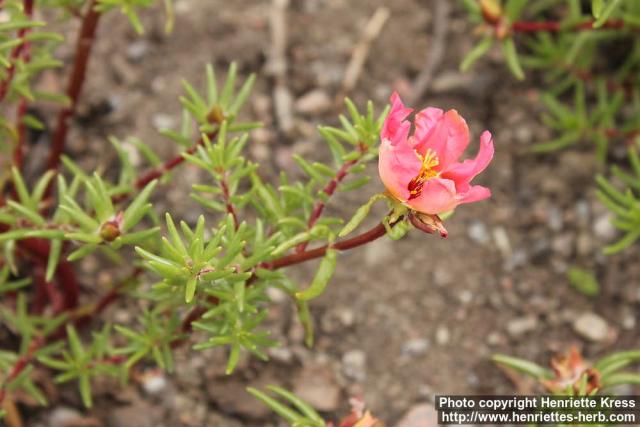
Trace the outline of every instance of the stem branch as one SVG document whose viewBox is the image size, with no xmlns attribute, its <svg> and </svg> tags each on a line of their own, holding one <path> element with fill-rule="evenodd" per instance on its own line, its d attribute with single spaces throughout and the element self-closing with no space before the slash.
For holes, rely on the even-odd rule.
<svg viewBox="0 0 640 427">
<path fill-rule="evenodd" d="M 287 255 L 270 262 L 266 262 L 260 265 L 261 268 L 273 270 L 299 264 L 310 260 L 319 258 L 324 256 L 329 248 L 344 251 L 358 247 L 376 240 L 386 234 L 386 229 L 383 223 L 379 223 L 371 229 L 353 237 L 339 241 L 331 245 L 326 245 L 299 253 Z M 195 306 L 187 315 L 183 320 L 182 324 L 181 331 L 185 333 L 190 331 L 192 322 L 196 321 L 206 312 L 206 308 L 202 306 Z M 186 341 L 186 338 L 172 342 L 172 348 L 180 346 Z M 218 304 L 218 299 L 214 297 L 208 301 L 213 304 Z M 246 280 L 248 285 L 255 279 L 255 275 Z M 403 219 L 402 218 L 394 223 L 390 224 L 391 228 Z"/>
<path fill-rule="evenodd" d="M 358 163 L 366 151 L 366 146 L 362 145 L 359 146 L 360 156 L 355 159 L 345 162 L 336 173 L 334 177 L 328 182 L 322 191 L 329 197 L 333 195 L 338 186 L 350 172 L 350 169 Z M 313 209 L 308 221 L 307 228 L 311 229 L 316 223 L 321 216 L 326 206 L 326 201 L 318 200 Z M 296 247 L 296 252 L 301 253 L 305 251 L 309 243 L 310 242 L 303 242 Z"/>
<path fill-rule="evenodd" d="M 626 23 L 622 20 L 611 20 L 606 22 L 601 26 L 595 29 L 593 20 L 567 27 L 558 21 L 543 21 L 539 22 L 521 21 L 514 22 L 511 26 L 511 28 L 514 32 L 521 33 L 550 32 L 558 32 L 565 28 L 569 31 L 584 31 L 602 29 L 620 29 L 626 27 Z"/>
<path fill-rule="evenodd" d="M 50 155 L 48 161 L 48 169 L 54 169 L 58 168 L 65 144 L 69 123 L 75 112 L 80 94 L 86 78 L 87 68 L 101 13 L 96 10 L 96 6 L 97 0 L 91 0 L 88 5 L 88 9 L 83 17 L 76 44 L 76 52 L 72 70 L 69 79 L 66 94 L 70 100 L 70 105 L 62 109 L 58 115 L 56 128 L 52 138 Z"/>
</svg>

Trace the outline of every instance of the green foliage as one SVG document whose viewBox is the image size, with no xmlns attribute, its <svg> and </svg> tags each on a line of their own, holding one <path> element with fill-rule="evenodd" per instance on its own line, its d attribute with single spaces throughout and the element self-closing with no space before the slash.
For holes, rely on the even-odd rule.
<svg viewBox="0 0 640 427">
<path fill-rule="evenodd" d="M 73 326 L 67 324 L 66 331 L 68 342 L 68 349 L 62 349 L 58 352 L 61 357 L 56 357 L 48 355 L 43 355 L 37 358 L 43 364 L 55 370 L 60 372 L 55 378 L 56 382 L 61 383 L 76 380 L 83 403 L 86 407 L 92 407 L 91 378 L 100 375 L 117 376 L 121 368 L 105 357 L 111 352 L 108 341 L 110 331 L 108 325 L 98 332 L 94 332 L 90 347 L 86 349 Z"/>
<path fill-rule="evenodd" d="M 539 71 L 545 84 L 540 91 L 540 100 L 545 108 L 540 120 L 555 134 L 551 140 L 537 142 L 531 149 L 537 153 L 549 153 L 579 145 L 592 147 L 601 166 L 605 166 L 620 145 L 634 146 L 640 132 L 640 40 L 637 36 L 640 26 L 640 2 L 633 0 L 592 0 L 589 7 L 578 0 L 534 1 L 507 0 L 500 2 L 462 2 L 469 14 L 471 21 L 480 25 L 478 32 L 482 38 L 463 60 L 460 67 L 463 71 L 468 69 L 489 51 L 496 41 L 500 42 L 505 64 L 516 78 L 524 79 L 526 70 Z M 633 175 L 623 171 L 617 164 L 610 171 L 627 188 L 622 192 L 600 175 L 597 179 L 599 199 L 616 215 L 614 223 L 625 235 L 620 241 L 606 248 L 605 253 L 618 252 L 634 243 L 640 235 L 640 224 L 637 217 L 635 192 L 640 188 L 638 170 L 633 166 Z M 636 155 L 631 154 L 628 163 L 639 165 Z M 484 11 L 492 4 L 496 6 Z"/>
<path fill-rule="evenodd" d="M 596 180 L 598 187 L 596 194 L 599 199 L 615 216 L 611 223 L 619 230 L 624 233 L 623 237 L 615 243 L 606 247 L 604 250 L 606 254 L 612 254 L 620 251 L 630 246 L 640 238 L 640 206 L 638 193 L 640 190 L 640 158 L 635 149 L 629 149 L 629 158 L 631 169 L 631 173 L 625 171 L 616 165 L 611 168 L 613 174 L 626 188 L 622 191 L 618 190 L 613 184 L 602 176 L 597 176 Z"/>
<path fill-rule="evenodd" d="M 573 266 L 569 269 L 567 275 L 570 283 L 576 290 L 585 295 L 590 296 L 595 296 L 599 294 L 600 288 L 598 281 L 593 272 Z"/>
<path fill-rule="evenodd" d="M 60 67 L 62 63 L 53 57 L 53 51 L 64 39 L 60 34 L 46 30 L 46 22 L 33 19 L 26 15 L 21 1 L 15 0 L 6 0 L 3 5 L 3 11 L 9 15 L 7 20 L 0 23 L 0 82 L 8 82 L 8 99 L 14 100 L 19 97 L 23 97 L 31 101 L 51 101 L 65 103 L 67 98 L 58 94 L 34 91 L 31 86 L 32 79 L 43 70 Z M 0 118 L 0 138 L 9 140 L 15 136 L 14 126 L 4 118 Z M 35 117 L 27 115 L 24 120 L 27 125 L 38 128 L 43 125 Z M 26 41 L 29 45 L 29 57 L 27 61 L 23 55 L 15 55 L 23 51 L 21 47 Z M 9 82 L 9 74 L 13 74 L 12 78 Z"/>
<path fill-rule="evenodd" d="M 276 395 L 276 398 L 254 388 L 248 388 L 247 391 L 266 405 L 286 421 L 293 427 L 325 427 L 326 423 L 311 406 L 290 392 L 280 387 L 269 385 L 266 389 Z M 280 402 L 284 399 L 284 403 Z"/>
<path fill-rule="evenodd" d="M 527 360 L 498 354 L 493 356 L 493 361 L 498 364 L 522 373 L 539 381 L 562 380 L 558 382 L 567 385 L 567 390 L 563 394 L 585 396 L 586 392 L 587 381 L 590 374 L 588 369 L 592 368 L 599 373 L 598 381 L 599 386 L 596 391 L 606 394 L 612 387 L 623 385 L 640 385 L 640 374 L 622 370 L 630 365 L 640 361 L 640 350 L 631 350 L 612 353 L 599 359 L 592 364 L 583 361 L 579 354 L 568 357 L 559 363 L 569 363 L 564 367 L 572 371 L 561 373 L 555 375 L 580 374 L 579 377 L 563 378 L 557 378 L 552 371 Z M 579 386 L 577 390 L 573 387 Z"/>
<path fill-rule="evenodd" d="M 288 294 L 306 333 L 306 344 L 313 344 L 314 329 L 308 303 L 323 294 L 336 268 L 337 250 L 328 248 L 309 284 L 299 286 L 282 270 L 276 271 L 273 262 L 300 253 L 299 244 L 330 245 L 343 226 L 343 218 L 317 214 L 335 194 L 359 189 L 369 180 L 364 171 L 367 162 L 376 159 L 378 136 L 387 110 L 376 116 L 371 102 L 363 115 L 350 100 L 346 101 L 348 116 L 339 116 L 340 127 L 321 126 L 318 131 L 332 155 L 330 163 L 312 162 L 296 156 L 299 181 L 282 172 L 273 180 L 243 156 L 249 140 L 247 132 L 260 124 L 238 122 L 239 113 L 250 92 L 255 77 L 251 76 L 237 87 L 237 66 L 231 63 L 224 83 L 218 88 L 213 67 L 207 66 L 205 95 L 201 95 L 190 83 L 182 82 L 185 94 L 180 100 L 183 108 L 181 129 L 160 132 L 181 150 L 179 157 L 200 170 L 202 179 L 191 183 L 191 198 L 204 212 L 193 224 L 167 213 L 162 223 L 153 202 L 159 190 L 171 180 L 165 163 L 142 140 L 109 138 L 121 164 L 118 173 L 89 175 L 70 159 L 63 156 L 64 171 L 56 177 L 49 171 L 32 184 L 14 167 L 10 177 L 17 196 L 0 209 L 0 222 L 9 228 L 0 234 L 0 242 L 6 261 L 0 269 L 0 293 L 19 292 L 16 312 L 4 308 L 3 318 L 24 338 L 20 352 L 3 354 L 8 363 L 25 353 L 35 336 L 46 341 L 55 334 L 66 336 L 66 341 L 56 341 L 55 347 L 39 349 L 32 357 L 58 372 L 57 382 L 76 381 L 85 406 L 91 406 L 91 380 L 104 374 L 126 380 L 131 369 L 146 360 L 169 372 L 173 369 L 172 347 L 188 339 L 196 351 L 222 345 L 228 350 L 227 373 L 232 373 L 244 351 L 267 360 L 267 349 L 278 344 L 263 325 L 269 313 L 268 287 L 278 288 Z M 116 291 L 144 301 L 145 311 L 130 325 L 107 326 L 88 337 L 71 325 L 82 325 L 82 314 L 94 309 L 89 305 L 73 315 L 74 322 L 62 315 L 54 321 L 30 314 L 26 307 L 26 293 L 43 284 L 31 282 L 16 254 L 21 245 L 36 238 L 47 248 L 45 283 L 57 286 L 57 272 L 63 262 L 74 264 L 97 250 L 117 266 L 132 265 L 147 272 L 156 283 L 140 287 L 141 279 Z M 152 169 L 142 179 L 129 159 L 131 149 L 137 150 Z M 21 376 L 8 384 L 26 390 L 34 387 Z M 285 391 L 273 389 L 280 397 L 291 398 Z M 195 318 L 188 317 L 191 312 L 200 312 Z"/>
<path fill-rule="evenodd" d="M 15 376 L 3 379 L 3 388 L 8 392 L 15 392 L 20 391 L 30 396 L 41 405 L 47 404 L 47 400 L 42 392 L 35 384 L 32 378 L 33 366 L 29 362 L 39 357 L 44 357 L 60 349 L 60 344 L 44 345 L 40 344 L 66 320 L 63 316 L 53 317 L 41 317 L 28 312 L 26 296 L 19 292 L 14 312 L 4 307 L 0 307 L 0 318 L 9 329 L 16 332 L 20 338 L 20 343 L 17 351 L 4 350 L 0 351 L 0 371 L 7 375 L 11 375 L 14 368 L 18 362 L 26 363 L 25 368 Z M 0 288 L 4 289 L 11 282 L 6 282 L 7 275 L 3 272 L 0 276 Z"/>
<path fill-rule="evenodd" d="M 500 354 L 496 354 L 491 359 L 496 363 L 527 375 L 539 380 L 549 379 L 552 377 L 552 373 L 549 369 L 544 368 L 533 362 L 527 360 Z"/>
<path fill-rule="evenodd" d="M 461 69 L 466 70 L 491 49 L 494 40 L 500 40 L 506 64 L 515 77 L 523 80 L 525 68 L 543 71 L 547 87 L 541 98 L 548 111 L 542 117 L 544 123 L 558 133 L 557 139 L 537 145 L 534 151 L 543 152 L 554 151 L 578 143 L 590 142 L 595 146 L 600 160 L 604 162 L 612 141 L 624 139 L 628 130 L 640 128 L 638 98 L 640 82 L 640 44 L 636 36 L 640 22 L 640 3 L 632 0 L 593 1 L 592 12 L 596 20 L 591 31 L 580 29 L 580 25 L 588 24 L 593 18 L 573 1 L 530 1 L 509 0 L 504 5 L 501 19 L 495 24 L 487 22 L 483 25 L 483 39 L 466 55 L 461 64 Z M 629 47 L 610 68 L 602 65 L 602 53 L 612 46 L 625 44 Z M 550 22 L 548 16 L 563 16 L 562 20 L 557 22 L 560 31 L 548 31 L 544 25 Z M 474 22 L 483 22 L 482 12 L 480 7 L 466 7 Z M 515 24 L 542 24 L 539 31 L 519 32 Z M 623 27 L 605 28 L 604 23 L 611 20 L 622 20 Z"/>
<path fill-rule="evenodd" d="M 105 12 L 115 8 L 119 9 L 121 13 L 127 17 L 131 24 L 138 34 L 144 34 L 144 28 L 139 16 L 139 9 L 148 8 L 159 2 L 156 0 L 97 0 L 96 10 L 100 12 Z M 165 31 L 169 33 L 172 31 L 174 18 L 172 0 L 162 0 L 165 7 L 166 14 Z"/>
<path fill-rule="evenodd" d="M 125 346 L 112 350 L 113 355 L 126 355 L 127 359 L 123 366 L 122 374 L 126 377 L 130 369 L 143 358 L 151 356 L 152 360 L 162 369 L 168 372 L 173 372 L 173 358 L 171 348 L 171 344 L 181 338 L 178 330 L 180 321 L 175 313 L 171 313 L 168 317 L 159 312 L 154 313 L 149 311 L 144 311 L 139 317 L 139 322 L 143 330 L 139 332 L 127 327 L 120 325 L 115 325 L 114 328 L 128 342 Z"/>
</svg>

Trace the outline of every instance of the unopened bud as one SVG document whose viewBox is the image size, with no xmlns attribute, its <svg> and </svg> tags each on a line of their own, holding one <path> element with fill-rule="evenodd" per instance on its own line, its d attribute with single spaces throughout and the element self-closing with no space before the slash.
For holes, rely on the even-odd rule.
<svg viewBox="0 0 640 427">
<path fill-rule="evenodd" d="M 446 238 L 448 236 L 448 232 L 444 226 L 442 221 L 438 215 L 432 214 L 426 214 L 415 211 L 411 211 L 408 216 L 409 219 L 413 226 L 422 231 L 429 234 L 434 234 L 438 232 L 442 238 Z"/>
<path fill-rule="evenodd" d="M 103 241 L 109 242 L 113 241 L 121 235 L 121 227 L 123 222 L 124 216 L 123 212 L 118 212 L 117 214 L 102 224 L 99 231 L 99 234 Z"/>
<path fill-rule="evenodd" d="M 114 220 L 110 220 L 103 223 L 100 228 L 99 234 L 102 239 L 107 242 L 111 242 L 115 240 L 121 234 L 119 225 L 117 221 Z"/>
<path fill-rule="evenodd" d="M 207 116 L 207 120 L 211 123 L 219 124 L 223 122 L 225 118 L 224 113 L 222 109 L 219 105 L 215 104 L 209 112 Z"/>
<path fill-rule="evenodd" d="M 480 5 L 483 16 L 486 22 L 493 24 L 497 24 L 500 20 L 502 18 L 503 12 L 502 8 L 498 0 L 480 0 Z"/>
</svg>

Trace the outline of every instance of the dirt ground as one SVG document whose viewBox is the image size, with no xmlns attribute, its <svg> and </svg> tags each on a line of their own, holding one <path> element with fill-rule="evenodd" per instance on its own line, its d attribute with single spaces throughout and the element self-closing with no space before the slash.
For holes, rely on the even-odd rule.
<svg viewBox="0 0 640 427">
<path fill-rule="evenodd" d="M 433 402 L 434 394 L 508 394 L 531 387 L 526 382 L 512 383 L 489 359 L 494 352 L 524 357 L 546 365 L 551 355 L 577 344 L 588 358 L 640 345 L 635 329 L 640 299 L 640 273 L 633 250 L 610 258 L 601 255 L 601 247 L 616 236 L 605 211 L 594 197 L 593 175 L 599 170 L 589 146 L 540 157 L 527 151 L 533 143 L 548 140 L 550 134 L 539 121 L 540 106 L 534 76 L 525 83 L 515 83 L 493 52 L 469 74 L 459 74 L 458 63 L 476 40 L 464 14 L 455 6 L 449 21 L 445 55 L 428 92 L 415 107 L 430 105 L 459 110 L 471 126 L 475 147 L 482 129 L 493 131 L 497 157 L 478 181 L 494 191 L 490 201 L 462 207 L 446 224 L 451 235 L 446 241 L 414 231 L 399 243 L 384 239 L 342 255 L 337 273 L 325 295 L 313 303 L 312 310 L 319 329 L 315 349 L 306 349 L 290 303 L 277 295 L 269 324 L 283 343 L 267 364 L 247 359 L 232 377 L 223 376 L 224 354 L 218 351 L 194 352 L 179 350 L 177 371 L 153 394 L 137 386 L 105 386 L 91 412 L 82 411 L 74 389 L 64 389 L 52 409 L 34 412 L 28 425 L 51 426 L 66 413 L 81 411 L 107 426 L 278 426 L 276 418 L 244 392 L 245 385 L 278 384 L 297 391 L 335 420 L 348 410 L 348 396 L 362 396 L 374 413 L 393 427 L 414 405 Z M 175 154 L 177 147 L 157 133 L 157 127 L 179 126 L 181 78 L 202 85 L 205 63 L 212 62 L 220 72 L 236 60 L 243 75 L 257 73 L 257 85 L 245 111 L 247 118 L 265 121 L 265 130 L 253 133 L 249 153 L 273 171 L 283 169 L 296 173 L 289 154 L 296 152 L 317 160 L 329 156 L 314 128 L 316 124 L 336 122 L 336 111 L 317 106 L 306 113 L 295 110 L 295 131 L 285 136 L 275 122 L 271 98 L 272 80 L 265 70 L 270 48 L 269 1 L 176 0 L 176 30 L 170 37 L 162 34 L 163 16 L 161 9 L 144 13 L 147 35 L 138 38 L 119 13 L 111 12 L 102 22 L 81 107 L 82 117 L 69 139 L 70 153 L 89 168 L 98 164 L 107 169 L 117 163 L 106 141 L 107 135 L 138 136 L 165 159 Z M 432 2 L 425 0 L 294 0 L 288 10 L 288 85 L 296 101 L 313 90 L 333 98 L 339 91 L 345 68 L 366 22 L 380 5 L 390 8 L 391 16 L 373 46 L 352 98 L 361 106 L 369 98 L 382 107 L 394 88 L 407 96 L 411 81 L 420 72 L 432 42 Z M 191 221 L 199 212 L 188 198 L 188 185 L 199 175 L 186 165 L 177 172 L 160 210 L 169 209 L 177 216 Z M 595 299 L 584 296 L 570 288 L 565 271 L 572 265 L 595 270 L 603 290 Z M 346 217 L 382 186 L 376 178 L 368 187 L 333 201 L 332 210 Z M 137 307 L 119 304 L 108 315 L 125 321 Z M 295 273 L 304 278 L 312 270 L 304 266 Z M 68 61 L 72 50 L 64 49 L 59 54 Z M 62 84 L 53 75 L 46 84 Z M 85 265 L 89 274 L 96 266 Z"/>
</svg>

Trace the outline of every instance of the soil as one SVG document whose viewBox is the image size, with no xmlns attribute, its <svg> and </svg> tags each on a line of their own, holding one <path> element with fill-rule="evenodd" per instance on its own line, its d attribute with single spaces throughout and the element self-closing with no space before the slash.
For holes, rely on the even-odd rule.
<svg viewBox="0 0 640 427">
<path fill-rule="evenodd" d="M 297 391 L 317 404 L 334 421 L 347 412 L 349 396 L 361 396 L 375 414 L 392 426 L 415 404 L 432 402 L 435 394 L 510 394 L 530 386 L 522 381 L 513 382 L 489 360 L 494 352 L 523 357 L 546 365 L 551 356 L 576 344 L 591 360 L 616 349 L 630 349 L 640 344 L 635 328 L 640 299 L 640 270 L 633 250 L 605 258 L 601 248 L 617 236 L 607 223 L 607 213 L 594 197 L 593 175 L 600 169 L 589 146 L 542 156 L 530 153 L 531 144 L 548 140 L 552 135 L 539 121 L 540 105 L 534 77 L 519 84 L 508 74 L 496 51 L 465 75 L 458 72 L 458 63 L 476 40 L 472 26 L 455 6 L 449 24 L 445 57 L 426 96 L 415 107 L 430 105 L 459 110 L 471 127 L 475 147 L 482 129 L 492 130 L 496 146 L 496 159 L 478 181 L 494 191 L 490 201 L 462 207 L 446 224 L 451 236 L 444 240 L 415 231 L 398 243 L 385 239 L 344 254 L 328 291 L 311 306 L 318 329 L 316 348 L 306 350 L 289 301 L 276 298 L 269 324 L 283 344 L 268 365 L 248 358 L 230 378 L 223 375 L 224 354 L 218 351 L 196 352 L 178 350 L 176 371 L 157 393 L 149 393 L 136 384 L 125 387 L 106 383 L 92 411 L 83 411 L 73 388 L 63 388 L 52 409 L 33 411 L 28 425 L 51 426 L 56 412 L 77 410 L 107 426 L 279 426 L 277 419 L 243 391 L 246 385 L 278 384 Z M 296 174 L 289 154 L 299 152 L 311 159 L 324 159 L 329 155 L 314 128 L 318 123 L 336 123 L 336 110 L 297 114 L 294 132 L 285 136 L 274 119 L 271 93 L 273 83 L 265 69 L 270 48 L 269 1 L 175 0 L 176 24 L 172 36 L 163 35 L 163 12 L 158 9 L 142 13 L 147 33 L 139 38 L 119 12 L 108 13 L 101 25 L 80 110 L 82 116 L 69 139 L 69 153 L 87 168 L 113 168 L 117 163 L 105 137 L 138 136 L 162 158 L 171 158 L 179 148 L 157 133 L 157 126 L 179 126 L 181 78 L 202 87 L 205 64 L 211 62 L 221 74 L 231 61 L 237 61 L 242 75 L 257 72 L 257 85 L 245 111 L 246 118 L 264 120 L 265 130 L 253 133 L 249 154 L 273 171 L 283 168 Z M 429 54 L 433 13 L 431 1 L 293 0 L 288 13 L 288 86 L 296 100 L 315 89 L 332 98 L 338 94 L 345 67 L 368 19 L 380 5 L 390 8 L 391 16 L 373 46 L 352 98 L 360 106 L 369 98 L 382 107 L 393 89 L 405 95 Z M 188 185 L 200 175 L 187 165 L 178 170 L 158 210 L 169 209 L 177 216 L 191 221 L 200 212 L 188 198 Z M 571 289 L 565 272 L 572 265 L 596 271 L 602 290 L 596 298 L 587 297 Z M 330 209 L 345 217 L 382 187 L 376 178 L 368 187 L 333 201 Z M 593 312 L 606 321 L 604 333 L 589 340 L 576 331 L 576 317 Z M 126 320 L 139 307 L 119 302 L 107 315 Z M 60 75 L 48 75 L 43 84 L 61 86 Z M 295 274 L 307 278 L 312 267 L 303 266 Z M 58 52 L 68 63 L 72 51 L 66 47 Z M 96 286 L 111 279 L 101 274 Z M 88 273 L 97 267 L 86 261 Z"/>
</svg>

